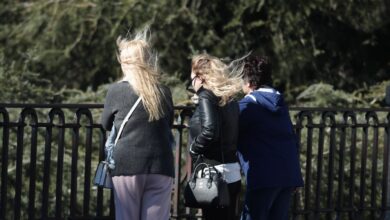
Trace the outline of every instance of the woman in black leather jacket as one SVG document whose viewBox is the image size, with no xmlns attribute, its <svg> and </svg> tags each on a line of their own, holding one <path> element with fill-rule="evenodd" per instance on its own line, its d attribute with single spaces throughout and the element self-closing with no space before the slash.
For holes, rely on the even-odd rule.
<svg viewBox="0 0 390 220">
<path fill-rule="evenodd" d="M 191 83 L 198 96 L 198 105 L 190 121 L 190 136 L 192 141 L 190 145 L 190 152 L 193 162 L 193 168 L 200 162 L 205 162 L 215 166 L 219 172 L 223 174 L 225 180 L 228 184 L 230 199 L 230 206 L 222 208 L 218 207 L 202 208 L 203 214 L 206 220 L 227 220 L 234 219 L 238 216 L 237 209 L 237 199 L 241 184 L 240 168 L 236 154 L 238 127 L 239 107 L 236 101 L 233 100 L 233 96 L 240 90 L 242 85 L 240 75 L 243 69 L 238 66 L 234 67 L 226 65 L 217 58 L 206 54 L 204 54 L 193 57 L 192 62 Z"/>
</svg>

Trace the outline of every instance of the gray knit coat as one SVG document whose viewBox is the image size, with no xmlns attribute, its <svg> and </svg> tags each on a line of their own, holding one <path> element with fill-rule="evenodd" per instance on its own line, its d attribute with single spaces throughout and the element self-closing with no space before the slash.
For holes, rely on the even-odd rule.
<svg viewBox="0 0 390 220">
<path fill-rule="evenodd" d="M 113 176 L 144 174 L 159 174 L 174 177 L 174 173 L 173 154 L 170 145 L 170 130 L 172 126 L 173 118 L 173 108 L 172 97 L 169 89 L 165 86 L 161 86 L 166 98 L 164 103 L 166 111 L 165 117 L 156 121 L 148 122 L 149 117 L 141 101 L 126 124 L 116 146 L 114 147 L 113 156 L 116 165 L 114 170 L 110 173 Z M 110 130 L 113 122 L 118 131 L 122 122 L 129 111 L 138 98 L 138 96 L 128 82 L 119 82 L 111 85 L 108 90 L 104 105 L 104 109 L 102 115 L 102 125 L 105 130 Z"/>
</svg>

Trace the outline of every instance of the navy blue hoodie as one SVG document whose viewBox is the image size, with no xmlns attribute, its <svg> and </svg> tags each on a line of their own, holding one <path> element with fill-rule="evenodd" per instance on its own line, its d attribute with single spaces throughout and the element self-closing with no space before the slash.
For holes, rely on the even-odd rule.
<svg viewBox="0 0 390 220">
<path fill-rule="evenodd" d="M 247 185 L 247 189 L 253 189 L 269 187 L 298 187 L 303 186 L 303 182 L 299 162 L 299 150 L 297 140 L 289 114 L 288 108 L 284 101 L 283 96 L 277 91 L 271 88 L 261 88 L 244 97 L 239 103 L 240 109 L 239 134 L 238 147 L 240 162 L 246 177 Z"/>
</svg>

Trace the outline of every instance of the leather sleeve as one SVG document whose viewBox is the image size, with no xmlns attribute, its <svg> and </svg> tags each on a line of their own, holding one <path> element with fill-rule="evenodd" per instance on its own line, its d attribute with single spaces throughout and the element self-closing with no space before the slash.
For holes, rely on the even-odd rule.
<svg viewBox="0 0 390 220">
<path fill-rule="evenodd" d="M 199 96 L 199 114 L 201 125 L 201 130 L 200 134 L 196 137 L 191 145 L 190 149 L 191 153 L 196 154 L 203 154 L 213 142 L 217 141 L 219 137 L 220 126 L 219 125 L 219 116 L 218 109 L 219 107 L 214 97 L 205 97 Z"/>
</svg>

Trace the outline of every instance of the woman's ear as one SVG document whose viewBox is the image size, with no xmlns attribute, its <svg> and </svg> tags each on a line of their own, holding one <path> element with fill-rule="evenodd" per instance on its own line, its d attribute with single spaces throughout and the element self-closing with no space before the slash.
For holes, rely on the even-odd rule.
<svg viewBox="0 0 390 220">
<path fill-rule="evenodd" d="M 249 82 L 245 82 L 245 80 L 242 85 L 242 89 L 245 94 L 248 94 L 254 90 Z"/>
</svg>

